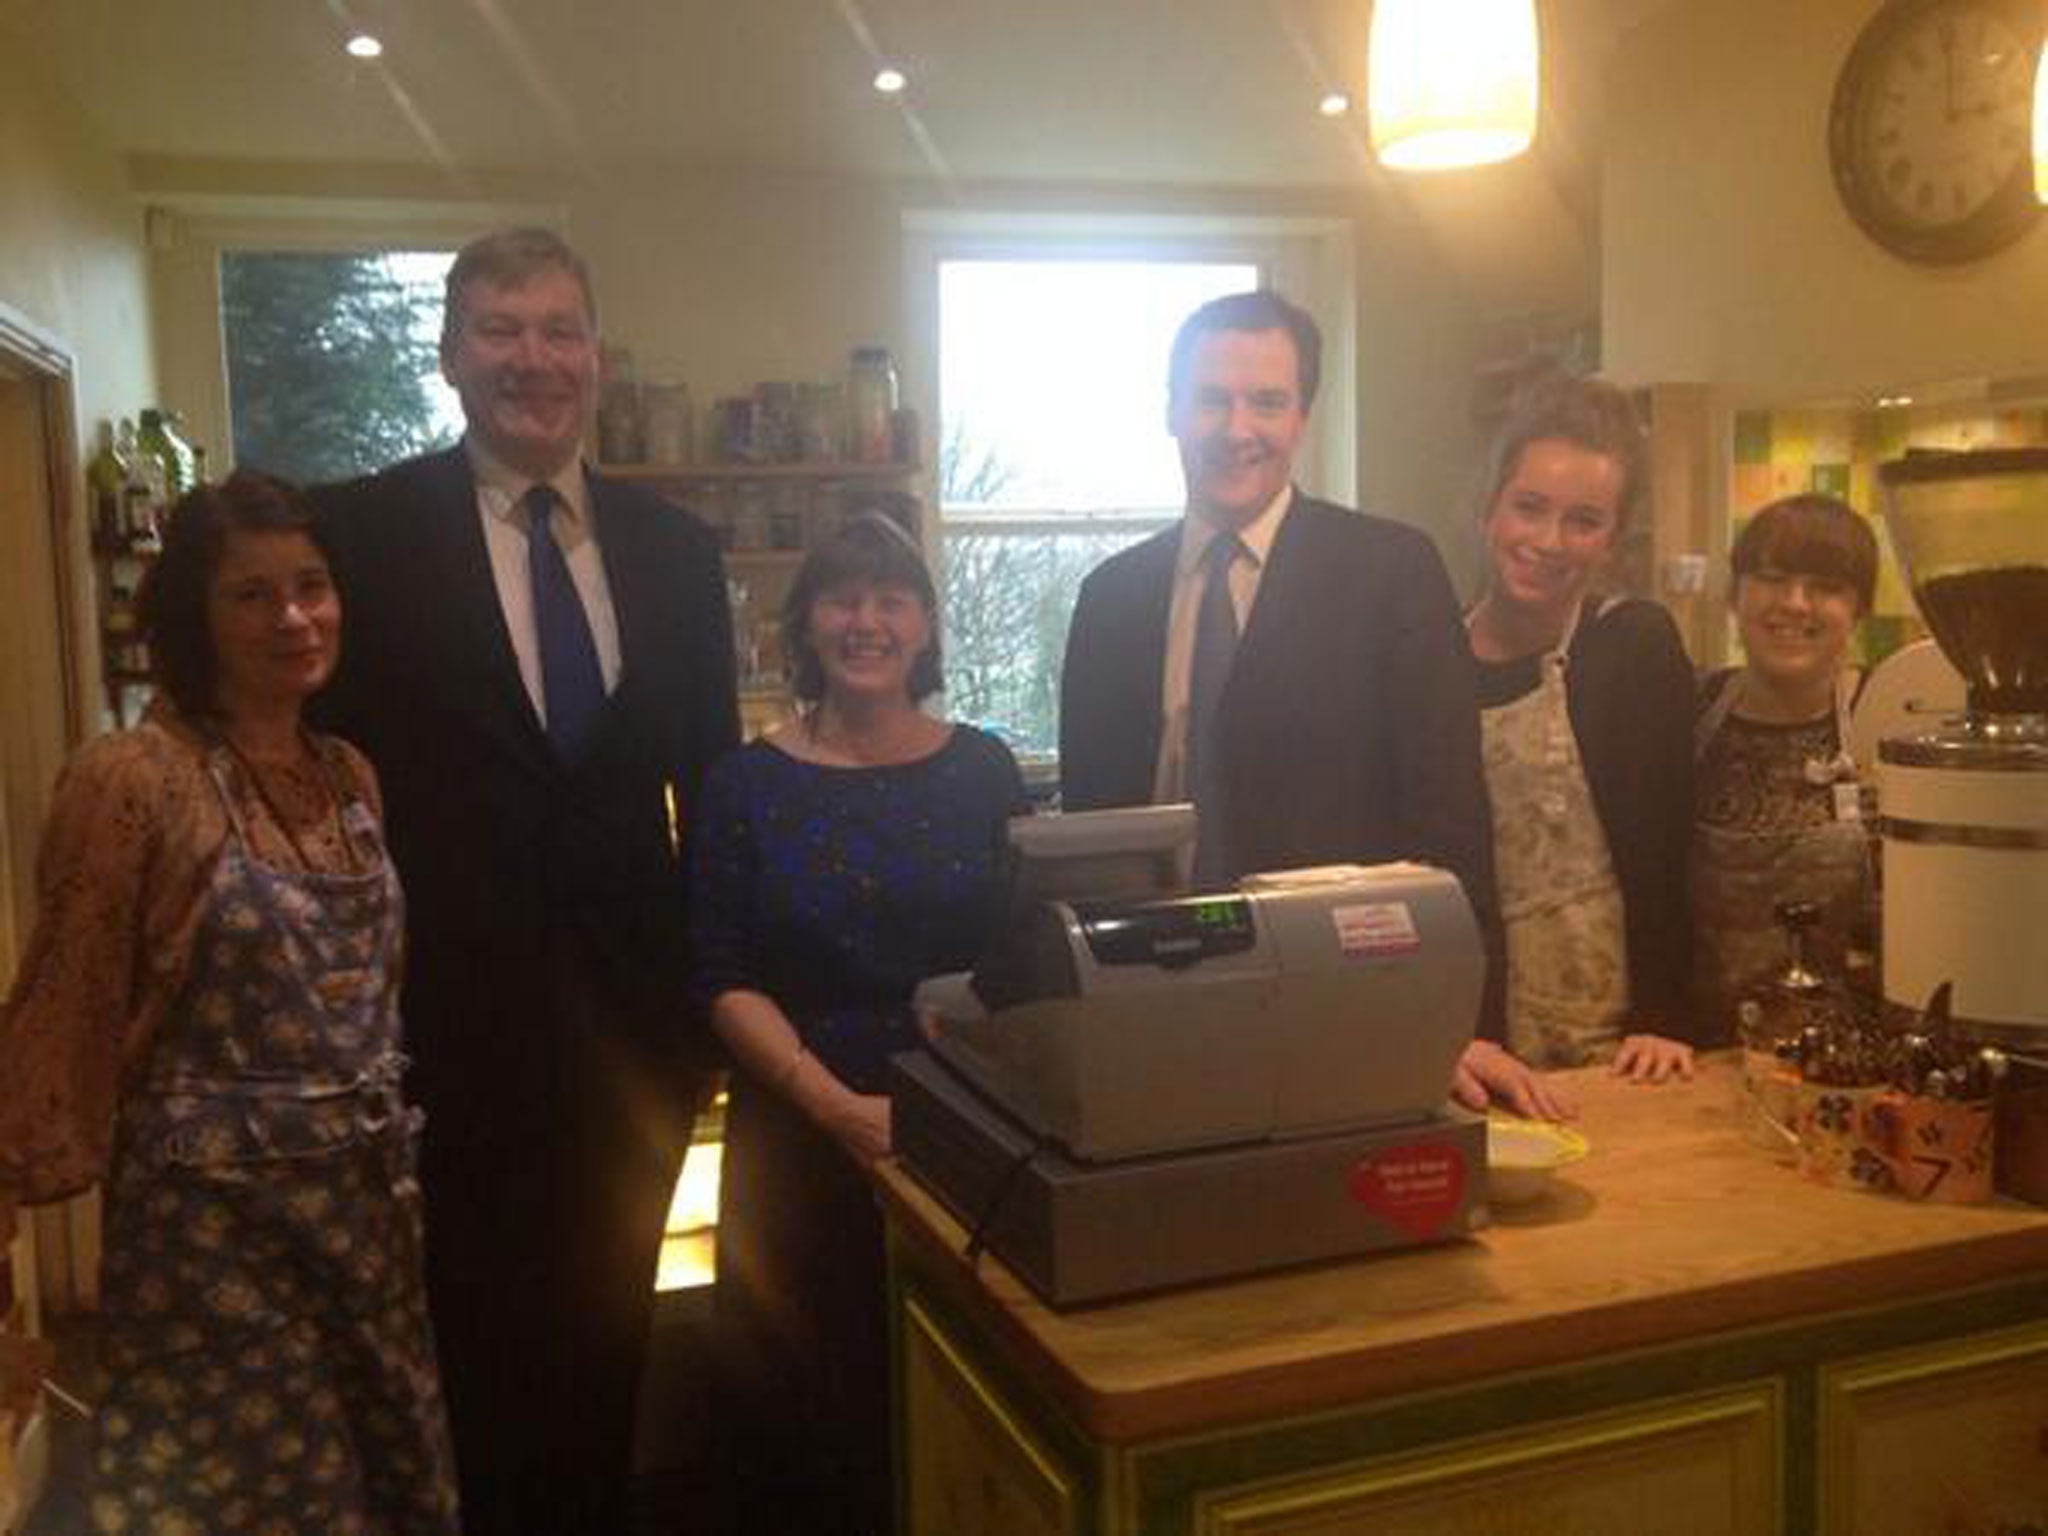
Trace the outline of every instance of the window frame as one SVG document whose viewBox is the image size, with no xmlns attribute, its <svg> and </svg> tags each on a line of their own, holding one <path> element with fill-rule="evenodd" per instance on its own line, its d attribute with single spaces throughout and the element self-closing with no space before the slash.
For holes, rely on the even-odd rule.
<svg viewBox="0 0 2048 1536">
<path fill-rule="evenodd" d="M 567 220 L 560 206 L 228 196 L 183 198 L 156 196 L 146 212 L 159 395 L 178 402 L 190 437 L 225 474 L 234 464 L 221 277 L 222 255 L 242 252 L 374 254 L 395 250 L 454 251 L 480 234 L 517 224 L 565 229 Z"/>
<path fill-rule="evenodd" d="M 1322 377 L 1295 466 L 1302 490 L 1349 504 L 1357 499 L 1354 230 L 1349 219 L 1263 215 L 1095 214 L 911 209 L 902 215 L 911 368 L 907 400 L 931 426 L 931 441 L 942 441 L 939 390 L 939 274 L 942 263 L 961 260 L 1207 262 L 1249 263 L 1257 269 L 1261 285 L 1276 288 L 1315 316 L 1324 338 Z M 1027 534 L 1155 529 L 1181 514 L 1180 504 L 1150 512 L 1011 508 L 999 513 L 951 513 L 938 499 L 935 481 L 925 531 L 928 558 L 939 567 L 948 530 Z M 1159 402 L 1160 432 L 1166 432 L 1164 399 Z"/>
<path fill-rule="evenodd" d="M 1322 377 L 1295 463 L 1295 479 L 1304 492 L 1353 505 L 1357 498 L 1357 412 L 1355 230 L 1349 218 L 1276 215 L 1006 212 L 910 209 L 902 213 L 908 377 L 905 399 L 929 425 L 927 442 L 943 442 L 939 389 L 941 264 L 958 260 L 1208 262 L 1249 263 L 1263 286 L 1276 288 L 1315 316 L 1323 337 Z M 925 554 L 942 593 L 948 588 L 947 536 L 1133 535 L 1134 539 L 1173 525 L 1185 510 L 1181 502 L 1157 509 L 1077 510 L 1017 507 L 985 512 L 953 512 L 939 502 L 935 463 L 929 471 L 932 515 L 922 520 Z M 1159 432 L 1166 434 L 1166 400 L 1158 401 Z M 1039 771 L 1057 773 L 1056 764 L 1033 758 Z"/>
</svg>

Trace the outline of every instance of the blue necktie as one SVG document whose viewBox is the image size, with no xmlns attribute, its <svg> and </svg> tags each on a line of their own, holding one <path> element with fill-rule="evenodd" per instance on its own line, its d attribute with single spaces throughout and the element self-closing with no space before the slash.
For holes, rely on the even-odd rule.
<svg viewBox="0 0 2048 1536">
<path fill-rule="evenodd" d="M 1196 885 L 1216 885 L 1228 879 L 1231 870 L 1225 838 L 1221 768 L 1217 727 L 1220 705 L 1240 636 L 1228 576 L 1237 557 L 1248 552 L 1236 534 L 1224 531 L 1215 535 L 1201 557 L 1206 570 L 1196 618 L 1191 655 L 1186 753 L 1186 788 L 1198 812 L 1198 839 L 1193 875 Z"/>
<path fill-rule="evenodd" d="M 527 511 L 533 614 L 540 658 L 546 732 L 558 758 L 568 765 L 579 761 L 587 745 L 605 699 L 602 672 L 588 619 L 573 583 L 563 551 L 551 531 L 551 519 L 559 499 L 551 487 L 537 484 L 522 498 Z"/>
</svg>

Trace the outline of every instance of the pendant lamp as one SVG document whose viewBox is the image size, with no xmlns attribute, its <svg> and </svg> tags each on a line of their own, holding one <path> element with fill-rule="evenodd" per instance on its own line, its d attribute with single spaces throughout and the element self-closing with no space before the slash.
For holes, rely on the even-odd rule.
<svg viewBox="0 0 2048 1536">
<path fill-rule="evenodd" d="M 1368 45 L 1369 118 L 1373 150 L 1382 164 L 1396 170 L 1429 171 L 1484 164 L 1511 158 L 1528 148 L 1535 134 L 1538 91 L 1538 33 L 1535 0 L 1375 0 Z"/>
<path fill-rule="evenodd" d="M 2048 204 L 2048 66 L 2048 45 L 2044 45 L 2037 55 L 2033 99 L 2032 126 L 2032 150 L 2035 192 L 2038 201 Z"/>
</svg>

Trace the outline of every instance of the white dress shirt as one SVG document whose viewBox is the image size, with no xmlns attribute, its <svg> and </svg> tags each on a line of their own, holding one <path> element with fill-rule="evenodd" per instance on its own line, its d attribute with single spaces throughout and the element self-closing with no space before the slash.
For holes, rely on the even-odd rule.
<svg viewBox="0 0 2048 1536">
<path fill-rule="evenodd" d="M 1185 774 L 1190 677 L 1195 625 L 1206 577 L 1204 558 L 1211 542 L 1226 527 L 1193 507 L 1183 517 L 1173 580 L 1161 698 L 1162 727 L 1153 794 L 1154 804 L 1180 803 L 1188 798 Z M 1293 491 L 1290 484 L 1246 525 L 1235 530 L 1248 555 L 1231 562 L 1228 577 L 1240 637 L 1248 627 L 1263 573 L 1279 526 L 1291 505 Z"/>
<path fill-rule="evenodd" d="M 537 482 L 497 460 L 470 436 L 463 443 L 476 482 L 478 513 L 500 605 L 525 690 L 541 723 L 546 726 L 546 701 L 532 600 L 529 513 L 522 500 Z M 560 501 L 550 521 L 590 627 L 607 696 L 615 689 L 621 665 L 618 625 L 592 517 L 589 486 L 578 458 L 548 481 Z"/>
</svg>

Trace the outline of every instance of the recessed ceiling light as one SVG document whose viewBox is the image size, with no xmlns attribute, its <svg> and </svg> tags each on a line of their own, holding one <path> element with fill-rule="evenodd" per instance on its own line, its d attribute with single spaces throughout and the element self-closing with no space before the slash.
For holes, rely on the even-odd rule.
<svg viewBox="0 0 2048 1536">
<path fill-rule="evenodd" d="M 369 34 L 356 34 L 348 39 L 345 47 L 348 54 L 358 59 L 374 59 L 380 57 L 383 51 L 383 45 L 379 39 Z"/>
<path fill-rule="evenodd" d="M 893 95 L 902 92 L 907 84 L 907 77 L 899 70 L 893 67 L 885 66 L 876 73 L 873 80 L 873 88 L 880 93 Z"/>
<path fill-rule="evenodd" d="M 1318 104 L 1318 112 L 1325 117 L 1341 117 L 1350 111 L 1351 103 L 1347 95 L 1341 92 L 1334 91 L 1323 96 Z"/>
</svg>

